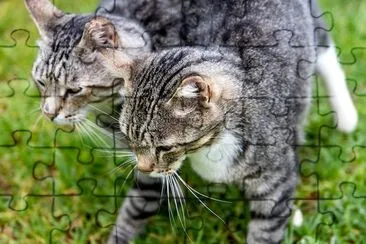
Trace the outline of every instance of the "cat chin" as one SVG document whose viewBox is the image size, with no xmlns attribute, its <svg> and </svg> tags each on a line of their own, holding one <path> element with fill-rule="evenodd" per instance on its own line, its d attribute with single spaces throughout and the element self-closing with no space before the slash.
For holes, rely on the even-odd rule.
<svg viewBox="0 0 366 244">
<path fill-rule="evenodd" d="M 176 173 L 181 166 L 183 162 L 183 160 L 179 161 L 177 161 L 169 165 L 169 169 L 168 169 L 164 171 L 155 171 L 155 170 L 147 174 L 150 177 L 156 178 L 160 178 L 173 175 Z"/>
<path fill-rule="evenodd" d="M 148 177 L 157 178 L 162 178 L 168 176 L 173 175 L 173 172 L 156 172 L 154 171 L 146 175 L 150 176 Z"/>
<path fill-rule="evenodd" d="M 75 123 L 81 122 L 85 119 L 84 115 L 80 114 L 78 114 L 67 118 L 64 117 L 66 116 L 59 115 L 53 119 L 53 122 L 58 125 L 73 125 Z"/>
<path fill-rule="evenodd" d="M 60 125 L 72 125 L 74 122 L 70 120 L 59 118 L 56 117 L 53 121 L 55 124 Z"/>
</svg>

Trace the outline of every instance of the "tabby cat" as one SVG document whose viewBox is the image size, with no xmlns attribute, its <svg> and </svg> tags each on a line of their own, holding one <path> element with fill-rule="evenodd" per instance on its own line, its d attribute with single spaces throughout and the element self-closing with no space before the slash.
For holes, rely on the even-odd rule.
<svg viewBox="0 0 366 244">
<path fill-rule="evenodd" d="M 67 121 L 74 122 L 89 102 L 98 101 L 88 95 L 101 92 L 99 85 L 114 87 L 114 92 L 120 88 L 125 100 L 120 120 L 121 130 L 137 157 L 137 168 L 142 172 L 129 193 L 132 197 L 125 200 L 109 242 L 126 243 L 141 231 L 148 218 L 156 213 L 159 207 L 162 187 L 167 178 L 180 179 L 176 171 L 187 157 L 192 161 L 192 168 L 205 179 L 215 182 L 235 183 L 246 190 L 246 197 L 250 200 L 252 217 L 247 238 L 249 243 L 277 243 L 282 239 L 291 205 L 289 201 L 295 188 L 297 175 L 296 145 L 301 133 L 300 122 L 305 114 L 310 90 L 310 76 L 315 69 L 324 79 L 332 96 L 332 104 L 338 118 L 338 128 L 344 131 L 352 131 L 357 123 L 357 115 L 345 85 L 343 73 L 338 63 L 334 49 L 327 33 L 313 30 L 323 26 L 315 1 L 310 1 L 311 11 L 308 4 L 299 0 L 282 3 L 278 0 L 242 1 L 176 1 L 148 1 L 144 0 L 122 1 L 104 0 L 98 13 L 103 18 L 95 18 L 91 15 L 65 15 L 44 0 L 36 1 L 27 0 L 28 6 L 44 40 L 40 50 L 46 53 L 37 60 L 33 73 L 43 96 L 43 111 L 58 121 L 58 115 L 64 122 L 69 116 L 62 114 L 69 110 L 78 114 Z M 140 25 L 151 35 L 153 53 L 146 58 L 149 47 L 146 35 Z M 82 99 L 76 99 L 82 81 L 86 81 L 87 95 L 81 94 Z M 132 55 L 118 43 L 125 38 L 122 42 L 138 48 Z M 101 96 L 105 97 L 112 96 L 110 92 Z M 83 73 L 88 78 L 76 76 Z M 136 46 L 133 40 L 140 40 Z M 136 30 L 130 35 L 131 29 Z"/>
<path fill-rule="evenodd" d="M 103 53 L 109 48 L 114 48 L 123 51 L 126 63 L 150 50 L 150 39 L 144 29 L 135 21 L 119 16 L 104 14 L 86 14 L 82 15 L 66 14 L 54 6 L 47 0 L 25 0 L 26 5 L 32 17 L 38 28 L 41 38 L 39 42 L 39 55 L 33 66 L 32 75 L 41 94 L 41 109 L 44 115 L 59 124 L 80 122 L 85 118 L 87 106 L 91 103 L 98 103 L 112 97 L 117 96 L 116 100 L 120 100 L 118 94 L 124 82 L 111 73 L 107 73 L 100 62 Z"/>
<path fill-rule="evenodd" d="M 133 60 L 129 74 L 121 71 L 121 77 L 127 81 L 122 88 L 125 101 L 120 118 L 120 128 L 137 160 L 137 170 L 144 173 L 130 191 L 130 198 L 126 198 L 109 241 L 111 243 L 126 243 L 141 231 L 148 218 L 159 210 L 162 183 L 182 181 L 177 171 L 188 157 L 192 168 L 203 178 L 211 182 L 232 183 L 245 190 L 245 196 L 250 202 L 251 219 L 246 243 L 281 243 L 291 210 L 291 202 L 298 178 L 298 158 L 296 148 L 301 138 L 301 126 L 309 104 L 311 87 L 311 76 L 316 71 L 323 77 L 330 93 L 333 107 L 336 113 L 338 129 L 351 132 L 357 124 L 357 114 L 345 84 L 345 77 L 337 61 L 335 50 L 328 35 L 323 32 L 314 32 L 315 28 L 323 25 L 320 19 L 314 20 L 311 15 L 318 10 L 313 0 L 310 6 L 302 0 L 282 1 L 278 0 L 234 1 L 202 1 L 183 1 L 174 18 L 180 32 L 161 31 L 167 35 L 159 35 L 153 53 L 143 60 Z M 127 65 L 117 51 L 112 51 L 105 58 L 105 68 L 117 72 L 120 68 L 112 64 Z M 133 6 L 141 6 L 134 12 L 144 13 L 144 1 L 134 1 Z M 146 28 L 157 26 L 155 22 L 146 24 Z M 166 25 L 167 29 L 176 30 L 176 26 Z M 180 40 L 173 36 L 180 33 Z M 174 47 L 177 42 L 183 47 Z M 157 5 L 165 1 L 156 1 Z M 171 47 L 164 50 L 163 46 Z"/>
</svg>

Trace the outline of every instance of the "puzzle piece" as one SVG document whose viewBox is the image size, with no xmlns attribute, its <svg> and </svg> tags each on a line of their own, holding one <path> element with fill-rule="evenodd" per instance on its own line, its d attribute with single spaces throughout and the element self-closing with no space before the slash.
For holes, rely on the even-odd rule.
<svg viewBox="0 0 366 244">
<path fill-rule="evenodd" d="M 125 200 L 128 187 L 132 182 L 132 167 L 125 167 L 124 163 L 129 156 L 124 152 L 125 146 L 117 144 L 122 135 L 116 130 L 111 130 L 112 139 L 92 134 L 93 142 L 85 136 L 80 136 L 76 129 L 55 125 L 43 118 L 37 119 L 41 114 L 38 107 L 41 97 L 30 78 L 31 63 L 38 48 L 36 42 L 38 35 L 25 10 L 19 0 L 1 2 L 0 21 L 0 80 L 0 172 L 0 242 L 42 242 L 57 243 L 105 241 L 115 222 L 120 204 Z M 273 87 L 280 93 L 271 97 L 255 89 L 251 99 L 263 108 L 262 112 L 276 120 L 285 119 L 297 102 L 312 101 L 310 121 L 305 134 L 306 140 L 295 145 L 293 130 L 287 127 L 274 128 L 260 138 L 250 138 L 247 145 L 255 147 L 274 148 L 286 145 L 296 146 L 301 151 L 300 166 L 301 181 L 292 201 L 303 214 L 303 223 L 299 227 L 290 223 L 286 236 L 285 243 L 302 242 L 343 242 L 348 243 L 361 241 L 366 228 L 364 224 L 366 191 L 364 185 L 365 165 L 365 129 L 363 125 L 365 92 L 364 71 L 366 57 L 362 43 L 350 46 L 347 37 L 361 40 L 364 31 L 354 23 L 363 21 L 361 17 L 350 24 L 346 18 L 351 19 L 353 15 L 366 9 L 363 3 L 351 3 L 319 1 L 333 11 L 318 12 L 314 7 L 314 1 L 310 0 L 309 7 L 315 20 L 314 32 L 318 39 L 318 47 L 324 46 L 323 34 L 329 31 L 337 33 L 337 26 L 344 26 L 343 21 L 349 24 L 335 39 L 341 62 L 347 74 L 349 88 L 359 109 L 360 126 L 353 135 L 347 136 L 335 131 L 336 123 L 332 119 L 334 112 L 327 104 L 329 97 L 316 79 L 312 94 L 307 97 L 295 97 L 287 95 L 286 84 L 292 80 L 287 77 L 281 87 Z M 177 212 L 173 213 L 175 220 L 170 220 L 168 209 L 161 209 L 159 215 L 151 220 L 144 234 L 137 239 L 136 243 L 193 243 L 206 242 L 239 243 L 245 238 L 249 216 L 248 207 L 250 200 L 241 197 L 245 194 L 233 186 L 205 182 L 191 171 L 186 161 L 180 175 L 188 185 L 205 196 L 196 193 L 200 201 L 183 184 L 187 226 L 182 228 Z M 171 1 L 179 10 L 170 12 L 151 1 L 146 3 L 146 9 L 156 9 L 155 14 L 149 15 L 139 10 L 138 1 L 129 2 L 136 10 L 132 15 L 124 6 L 125 2 L 120 1 L 118 6 L 110 5 L 95 10 L 96 0 L 81 4 L 69 1 L 55 1 L 56 5 L 73 12 L 77 9 L 85 13 L 87 4 L 89 13 L 118 12 L 140 18 L 150 34 L 155 50 L 191 44 L 199 44 L 207 48 L 208 38 L 198 39 L 191 35 L 183 35 L 191 30 L 195 31 L 204 22 L 193 12 L 186 16 L 186 24 L 182 26 L 177 21 L 182 10 L 191 9 L 196 1 Z M 272 47 L 283 45 L 301 49 L 302 40 L 293 29 L 280 28 L 269 34 L 265 44 L 257 46 L 251 45 L 249 36 L 243 36 L 243 45 L 234 47 L 241 49 L 253 49 L 252 55 L 242 57 L 248 81 L 257 87 L 268 74 L 266 67 L 253 55 L 261 52 L 270 52 Z M 109 126 L 103 122 L 113 111 L 104 107 L 90 119 L 100 127 L 93 127 L 96 132 Z M 230 13 L 224 27 L 228 28 L 231 20 L 254 12 L 249 1 L 242 1 L 243 8 Z M 316 60 L 300 60 L 298 64 L 297 76 L 305 79 L 314 74 L 300 72 L 308 65 L 313 65 Z M 207 156 L 220 160 L 222 151 L 209 152 Z M 149 22 L 157 17 L 164 23 L 162 28 Z M 231 49 L 233 45 L 229 40 L 229 33 L 217 38 L 227 39 L 226 46 Z M 223 28 L 215 22 L 208 22 L 212 30 Z M 219 62 L 226 53 L 221 49 L 215 62 Z M 174 201 L 170 196 L 171 210 L 177 211 Z M 227 130 L 234 130 L 228 120 L 225 124 Z M 217 10 L 206 9 L 208 14 L 215 15 Z M 213 199 L 227 200 L 232 203 L 217 202 Z M 276 54 L 270 64 L 276 66 Z M 321 23 L 322 18 L 328 23 L 327 27 Z M 203 206 L 203 201 L 215 214 Z M 215 213 L 226 222 L 221 222 Z"/>
</svg>

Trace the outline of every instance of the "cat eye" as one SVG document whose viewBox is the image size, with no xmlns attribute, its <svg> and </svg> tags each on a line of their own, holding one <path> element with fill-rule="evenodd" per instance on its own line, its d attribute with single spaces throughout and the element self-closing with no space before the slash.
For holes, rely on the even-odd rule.
<svg viewBox="0 0 366 244">
<path fill-rule="evenodd" d="M 43 88 L 45 87 L 45 83 L 40 80 L 36 80 L 39 85 Z"/>
<path fill-rule="evenodd" d="M 80 87 L 76 88 L 70 88 L 66 90 L 66 94 L 70 94 L 74 95 L 80 93 L 82 90 L 82 88 Z"/>
<path fill-rule="evenodd" d="M 173 148 L 175 147 L 172 146 L 158 146 L 156 149 L 160 151 L 169 151 Z"/>
</svg>

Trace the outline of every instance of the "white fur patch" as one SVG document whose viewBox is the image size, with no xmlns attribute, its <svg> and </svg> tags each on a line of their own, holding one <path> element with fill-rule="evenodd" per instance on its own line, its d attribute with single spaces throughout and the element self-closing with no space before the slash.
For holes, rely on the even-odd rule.
<svg viewBox="0 0 366 244">
<path fill-rule="evenodd" d="M 197 97 L 198 88 L 195 85 L 191 84 L 186 84 L 188 85 L 184 85 L 177 93 L 178 97 L 182 97 L 191 98 Z"/>
<path fill-rule="evenodd" d="M 206 147 L 193 154 L 189 155 L 191 162 L 191 166 L 200 176 L 206 180 L 219 183 L 222 182 L 230 182 L 230 176 L 229 171 L 234 159 L 240 151 L 241 149 L 238 139 L 233 135 L 231 133 L 226 131 L 218 142 L 219 143 L 214 144 L 209 147 Z"/>
<path fill-rule="evenodd" d="M 331 96 L 330 101 L 334 111 L 336 113 L 335 116 L 337 120 L 337 128 L 344 132 L 350 132 L 354 130 L 357 124 L 358 119 L 357 112 L 347 87 L 344 73 L 340 65 L 337 60 L 337 56 L 334 47 L 329 47 L 327 51 L 321 54 L 318 58 L 316 66 L 318 72 L 325 82 L 328 92 L 329 96 Z"/>
</svg>

